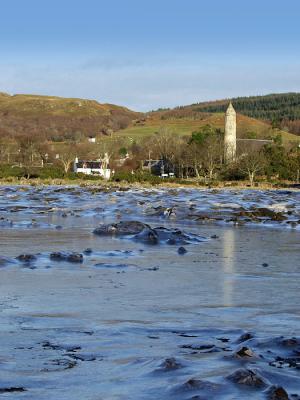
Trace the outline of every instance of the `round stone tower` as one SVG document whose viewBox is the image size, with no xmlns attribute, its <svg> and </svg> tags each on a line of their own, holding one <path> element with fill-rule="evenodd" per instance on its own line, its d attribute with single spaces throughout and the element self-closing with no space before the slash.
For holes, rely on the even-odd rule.
<svg viewBox="0 0 300 400">
<path fill-rule="evenodd" d="M 225 117 L 225 124 L 224 147 L 224 153 L 225 163 L 229 163 L 234 161 L 236 157 L 236 131 L 237 127 L 236 118 L 236 113 L 231 102 L 230 102 L 229 106 L 227 109 Z"/>
</svg>

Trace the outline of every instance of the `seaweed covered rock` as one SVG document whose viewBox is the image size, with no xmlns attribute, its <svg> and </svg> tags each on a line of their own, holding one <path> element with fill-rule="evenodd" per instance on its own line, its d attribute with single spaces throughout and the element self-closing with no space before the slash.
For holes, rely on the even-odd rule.
<svg viewBox="0 0 300 400">
<path fill-rule="evenodd" d="M 138 221 L 120 221 L 122 222 L 101 225 L 93 231 L 94 234 L 100 236 L 131 236 L 131 238 L 139 242 L 147 244 L 152 244 L 165 243 L 171 245 L 182 245 L 192 243 L 199 243 L 206 239 L 194 234 L 188 234 L 178 229 L 170 229 L 163 227 L 159 227 L 153 228 L 146 224 Z"/>
<path fill-rule="evenodd" d="M 289 398 L 288 394 L 284 388 L 280 386 L 276 386 L 274 385 L 267 389 L 266 394 L 267 399 L 270 400 L 289 400 Z"/>
<path fill-rule="evenodd" d="M 25 263 L 29 263 L 33 262 L 37 260 L 37 257 L 35 255 L 29 254 L 22 254 L 15 258 L 19 261 Z"/>
<path fill-rule="evenodd" d="M 257 372 L 253 370 L 247 369 L 239 369 L 226 377 L 234 383 L 241 385 L 249 386 L 252 387 L 261 388 L 267 386 L 267 383 L 263 377 Z"/>
<path fill-rule="evenodd" d="M 73 263 L 82 263 L 83 261 L 83 255 L 80 253 L 72 252 L 74 253 L 58 252 L 54 252 L 50 254 L 50 259 L 53 261 L 63 261 Z"/>
<path fill-rule="evenodd" d="M 181 368 L 183 367 L 181 363 L 180 363 L 173 357 L 165 359 L 163 363 L 161 364 L 160 369 L 166 371 L 176 370 Z"/>
<path fill-rule="evenodd" d="M 106 236 L 106 235 L 110 236 L 114 235 L 119 236 L 134 235 L 138 234 L 144 230 L 146 228 L 150 229 L 150 226 L 141 222 L 137 221 L 121 221 L 117 223 L 107 224 L 105 224 L 101 225 L 92 232 L 95 234 L 101 236 Z"/>
<path fill-rule="evenodd" d="M 147 244 L 158 244 L 160 240 L 158 235 L 155 229 L 152 229 L 149 227 L 145 228 L 139 233 L 134 236 L 134 239 L 139 242 L 141 242 Z"/>
</svg>

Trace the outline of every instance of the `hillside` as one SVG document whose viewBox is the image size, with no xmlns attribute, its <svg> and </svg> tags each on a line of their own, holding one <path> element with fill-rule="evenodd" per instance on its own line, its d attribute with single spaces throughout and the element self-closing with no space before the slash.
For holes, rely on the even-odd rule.
<svg viewBox="0 0 300 400">
<path fill-rule="evenodd" d="M 108 134 L 113 131 L 127 127 L 139 114 L 132 111 L 126 108 L 109 104 L 101 104 L 93 100 L 32 95 L 15 95 L 11 96 L 5 93 L 0 93 L 0 126 L 2 134 L 14 135 L 20 133 L 37 132 L 44 135 L 50 140 L 70 139 L 73 135 L 78 139 L 85 136 L 94 135 Z"/>
<path fill-rule="evenodd" d="M 271 94 L 263 96 L 241 97 L 230 99 L 234 104 L 236 111 L 254 118 L 269 120 L 284 120 L 282 119 L 291 120 L 300 119 L 300 93 L 285 93 L 281 94 Z M 196 110 L 204 112 L 224 112 L 228 104 L 228 99 L 218 101 L 194 104 L 191 107 Z"/>
<path fill-rule="evenodd" d="M 281 94 L 271 94 L 263 96 L 241 97 L 231 99 L 237 112 L 252 118 L 263 120 L 268 122 L 283 129 L 286 129 L 295 134 L 300 134 L 300 93 L 285 93 Z M 224 99 L 215 101 L 197 103 L 188 106 L 178 107 L 172 110 L 165 110 L 164 114 L 166 118 L 174 117 L 179 118 L 183 118 L 187 116 L 194 117 L 203 113 L 224 113 L 228 105 L 229 99 Z"/>
<path fill-rule="evenodd" d="M 134 112 L 126 108 L 110 104 L 101 104 L 96 101 L 76 98 L 65 98 L 50 96 L 28 95 L 23 94 L 11 95 L 0 92 L 0 137 L 11 136 L 22 134 L 34 134 L 53 142 L 61 142 L 67 140 L 73 140 L 84 143 L 88 135 L 101 136 L 108 141 L 129 143 L 142 140 L 145 136 L 153 134 L 163 127 L 169 128 L 174 134 L 187 135 L 207 124 L 224 129 L 224 112 L 228 104 L 228 100 L 202 103 L 179 107 L 171 110 L 160 110 L 145 114 Z M 269 138 L 281 134 L 285 142 L 299 140 L 297 136 L 280 129 L 272 129 L 271 124 L 266 117 L 264 121 L 253 117 L 253 115 L 271 117 L 273 111 L 283 114 L 285 109 L 289 118 L 297 115 L 298 106 L 300 107 L 300 94 L 286 94 L 233 99 L 234 105 L 238 112 L 238 138 Z M 297 120 L 293 121 L 286 118 L 285 122 L 297 124 Z M 290 110 L 294 109 L 294 115 Z"/>
<path fill-rule="evenodd" d="M 144 120 L 121 131 L 117 132 L 115 137 L 126 139 L 129 143 L 134 141 L 139 142 L 146 136 L 153 134 L 158 131 L 163 127 L 167 127 L 172 133 L 180 135 L 189 135 L 203 126 L 209 124 L 224 131 L 225 118 L 224 113 L 202 113 L 192 114 L 188 108 L 183 108 L 178 111 L 176 110 L 154 112 L 150 113 Z M 268 139 L 276 136 L 280 134 L 285 142 L 300 140 L 298 136 L 289 133 L 278 129 L 272 129 L 271 125 L 263 121 L 259 120 L 240 114 L 237 114 L 237 136 L 240 138 L 247 138 Z"/>
</svg>

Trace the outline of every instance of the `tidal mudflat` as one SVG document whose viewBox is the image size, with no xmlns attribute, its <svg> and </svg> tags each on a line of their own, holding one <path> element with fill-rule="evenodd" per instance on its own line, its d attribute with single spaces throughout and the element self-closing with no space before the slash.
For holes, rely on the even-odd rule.
<svg viewBox="0 0 300 400">
<path fill-rule="evenodd" d="M 0 187 L 0 318 L 0 398 L 50 400 L 121 400 L 256 399 L 300 399 L 300 245 L 300 192 L 169 189 L 138 190 L 68 187 Z"/>
</svg>

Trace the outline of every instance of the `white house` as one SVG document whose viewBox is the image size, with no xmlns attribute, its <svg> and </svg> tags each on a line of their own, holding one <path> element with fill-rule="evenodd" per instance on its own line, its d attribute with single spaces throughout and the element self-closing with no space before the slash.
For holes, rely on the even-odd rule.
<svg viewBox="0 0 300 400">
<path fill-rule="evenodd" d="M 88 138 L 88 142 L 91 143 L 96 143 L 96 137 L 90 136 Z"/>
<path fill-rule="evenodd" d="M 75 173 L 82 173 L 88 175 L 100 176 L 104 178 L 105 179 L 110 179 L 111 175 L 111 170 L 108 165 L 106 161 L 100 160 L 92 161 L 88 161 L 80 160 L 76 157 L 74 164 L 74 169 L 73 169 Z"/>
</svg>

